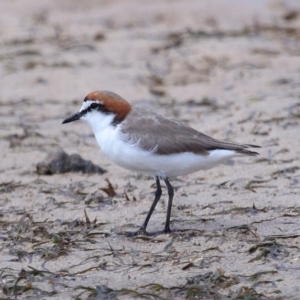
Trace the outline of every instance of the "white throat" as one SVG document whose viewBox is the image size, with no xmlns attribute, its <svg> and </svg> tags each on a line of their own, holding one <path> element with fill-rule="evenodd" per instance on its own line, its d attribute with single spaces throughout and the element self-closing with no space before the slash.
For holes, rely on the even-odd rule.
<svg viewBox="0 0 300 300">
<path fill-rule="evenodd" d="M 115 114 L 110 113 L 110 114 L 103 113 L 97 110 L 91 110 L 81 117 L 82 120 L 86 121 L 93 131 L 95 135 L 106 129 L 108 127 L 112 125 Z M 87 100 L 89 101 L 84 101 L 80 110 L 80 112 L 86 109 L 93 103 L 99 103 L 99 101 Z"/>
<path fill-rule="evenodd" d="M 113 120 L 115 116 L 115 114 L 108 114 L 102 113 L 98 111 L 90 111 L 92 112 L 88 112 L 85 116 L 84 115 L 81 119 L 87 122 L 87 123 L 91 128 L 93 131 L 95 135 L 100 134 L 101 132 L 109 127 L 112 127 Z"/>
<path fill-rule="evenodd" d="M 108 114 L 102 113 L 98 111 L 92 111 L 88 113 L 82 119 L 86 121 L 93 131 L 97 142 L 102 151 L 112 160 L 115 161 L 115 156 L 120 156 L 120 149 L 122 149 L 119 144 L 120 140 L 119 135 L 119 125 L 114 126 L 112 123 L 115 116 L 115 114 Z"/>
</svg>

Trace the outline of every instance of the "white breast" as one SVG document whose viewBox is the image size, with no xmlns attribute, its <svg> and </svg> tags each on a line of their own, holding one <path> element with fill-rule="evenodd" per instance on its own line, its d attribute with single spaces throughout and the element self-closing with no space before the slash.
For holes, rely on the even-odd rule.
<svg viewBox="0 0 300 300">
<path fill-rule="evenodd" d="M 209 155 L 204 156 L 188 152 L 168 155 L 157 155 L 150 151 L 146 151 L 139 148 L 137 144 L 131 144 L 123 141 L 119 126 L 109 126 L 100 132 L 95 134 L 96 139 L 98 144 L 102 150 L 113 162 L 126 169 L 140 173 L 162 176 L 169 176 L 171 177 L 189 174 L 197 171 L 211 168 L 235 156 L 239 155 L 232 150 L 214 150 L 210 151 Z"/>
<path fill-rule="evenodd" d="M 99 117 L 99 112 L 90 112 L 87 117 L 82 117 L 91 127 L 95 135 L 98 144 L 102 150 L 113 162 L 126 169 L 140 173 L 156 176 L 169 176 L 171 177 L 189 174 L 197 171 L 211 168 L 235 156 L 239 156 L 235 151 L 229 150 L 211 150 L 208 155 L 200 155 L 189 152 L 165 155 L 158 155 L 151 151 L 142 150 L 137 143 L 132 143 L 124 142 L 124 140 L 129 140 L 122 135 L 121 128 L 121 124 L 114 126 L 112 125 L 114 117 L 114 114 L 101 114 Z M 154 150 L 156 145 L 153 145 Z"/>
</svg>

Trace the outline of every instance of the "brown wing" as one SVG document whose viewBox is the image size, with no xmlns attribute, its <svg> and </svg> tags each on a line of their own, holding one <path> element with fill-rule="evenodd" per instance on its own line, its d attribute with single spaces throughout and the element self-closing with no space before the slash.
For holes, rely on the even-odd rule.
<svg viewBox="0 0 300 300">
<path fill-rule="evenodd" d="M 208 155 L 210 150 L 222 149 L 231 150 L 241 154 L 253 156 L 259 154 L 255 152 L 247 150 L 248 148 L 255 147 L 260 147 L 253 145 L 243 145 L 235 143 L 219 141 L 212 138 L 174 120 L 166 118 L 147 110 L 139 108 L 133 108 L 125 121 L 122 122 L 122 130 L 124 134 L 124 139 L 134 143 L 138 142 L 140 147 L 146 150 L 150 151 L 155 149 L 156 154 L 164 155 L 177 153 L 188 152 L 204 155 Z"/>
</svg>

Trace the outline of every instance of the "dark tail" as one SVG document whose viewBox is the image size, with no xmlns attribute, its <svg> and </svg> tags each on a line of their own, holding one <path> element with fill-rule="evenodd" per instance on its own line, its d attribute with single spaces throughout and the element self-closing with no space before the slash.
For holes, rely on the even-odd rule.
<svg viewBox="0 0 300 300">
<path fill-rule="evenodd" d="M 236 152 L 244 155 L 251 156 L 255 156 L 260 154 L 257 152 L 251 151 L 247 149 L 250 148 L 261 148 L 260 146 L 256 145 L 249 144 L 246 144 L 242 145 L 236 145 L 236 149 L 234 149 Z"/>
<path fill-rule="evenodd" d="M 227 150 L 231 150 L 236 152 L 237 153 L 244 155 L 251 156 L 255 156 L 260 154 L 258 153 L 247 149 L 252 148 L 261 148 L 261 147 L 257 145 L 247 144 L 240 144 L 232 142 L 221 141 L 215 140 L 213 140 L 209 142 L 211 143 L 211 144 L 208 150 L 222 149 Z"/>
</svg>

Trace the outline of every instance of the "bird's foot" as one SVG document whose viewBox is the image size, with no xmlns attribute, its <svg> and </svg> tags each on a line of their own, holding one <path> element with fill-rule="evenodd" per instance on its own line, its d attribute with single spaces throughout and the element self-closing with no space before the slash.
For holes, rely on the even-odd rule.
<svg viewBox="0 0 300 300">
<path fill-rule="evenodd" d="M 134 237 L 140 235 L 146 235 L 146 236 L 150 235 L 146 230 L 145 228 L 141 227 L 140 228 L 140 229 L 135 232 L 131 232 L 126 235 L 129 237 Z"/>
<path fill-rule="evenodd" d="M 171 233 L 172 232 L 169 226 L 165 226 L 164 231 L 163 229 L 162 233 Z"/>
</svg>

